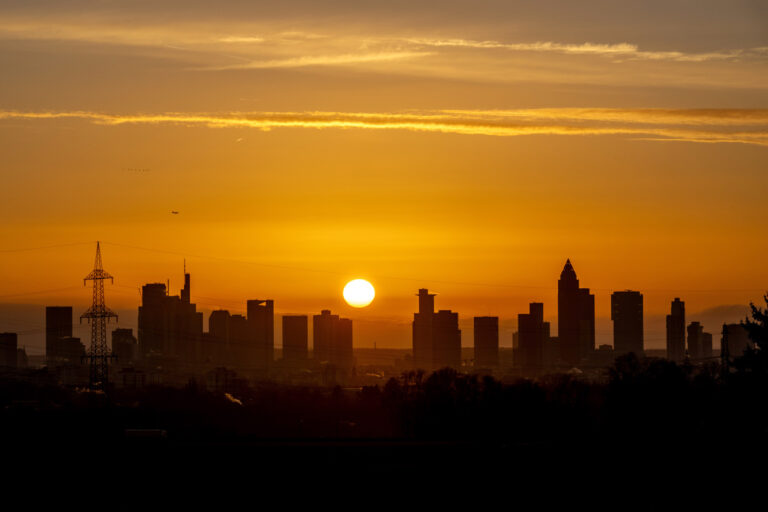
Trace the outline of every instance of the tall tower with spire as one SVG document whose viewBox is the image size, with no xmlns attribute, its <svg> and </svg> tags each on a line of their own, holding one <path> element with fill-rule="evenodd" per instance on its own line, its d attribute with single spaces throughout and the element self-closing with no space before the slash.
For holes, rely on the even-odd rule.
<svg viewBox="0 0 768 512">
<path fill-rule="evenodd" d="M 91 344 L 86 356 L 90 366 L 89 385 L 91 390 L 107 391 L 108 383 L 108 368 L 109 360 L 113 357 L 107 346 L 107 330 L 106 325 L 110 318 L 118 319 L 118 315 L 106 307 L 104 293 L 104 280 L 108 279 L 113 282 L 113 277 L 103 269 L 102 260 L 99 241 L 97 247 L 94 268 L 84 279 L 84 285 L 89 280 L 93 281 L 93 298 L 91 307 L 81 315 L 80 319 L 86 318 L 91 326 Z"/>
<path fill-rule="evenodd" d="M 588 288 L 580 288 L 578 279 L 569 258 L 561 273 L 558 283 L 558 334 L 561 360 L 567 364 L 575 366 L 581 363 L 583 359 L 591 354 L 595 347 L 595 308 L 594 295 L 590 293 Z"/>
</svg>

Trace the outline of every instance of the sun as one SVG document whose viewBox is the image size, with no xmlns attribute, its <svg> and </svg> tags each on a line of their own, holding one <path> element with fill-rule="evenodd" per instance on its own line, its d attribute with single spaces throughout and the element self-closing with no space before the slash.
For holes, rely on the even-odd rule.
<svg viewBox="0 0 768 512">
<path fill-rule="evenodd" d="M 368 306 L 373 300 L 375 296 L 375 291 L 373 286 L 367 281 L 363 279 L 356 279 L 347 283 L 343 291 L 344 298 L 348 304 L 354 307 L 360 308 Z"/>
</svg>

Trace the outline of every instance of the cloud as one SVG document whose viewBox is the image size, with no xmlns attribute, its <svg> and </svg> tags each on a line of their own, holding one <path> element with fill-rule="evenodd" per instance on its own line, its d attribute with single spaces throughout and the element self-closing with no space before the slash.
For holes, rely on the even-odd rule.
<svg viewBox="0 0 768 512">
<path fill-rule="evenodd" d="M 564 109 L 529 109 L 492 111 L 476 110 L 449 110 L 395 113 L 339 112 L 265 112 L 210 114 L 200 113 L 114 114 L 81 111 L 63 112 L 32 112 L 0 111 L 0 119 L 31 120 L 79 119 L 103 125 L 113 126 L 134 124 L 155 125 L 200 126 L 214 128 L 251 128 L 261 130 L 285 128 L 390 130 L 504 137 L 553 135 L 562 136 L 627 136 L 634 139 L 704 143 L 734 143 L 768 146 L 768 109 L 715 109 L 703 110 L 641 109 Z"/>
<path fill-rule="evenodd" d="M 665 60 L 681 62 L 702 62 L 716 60 L 732 60 L 742 57 L 764 57 L 766 53 L 763 47 L 747 49 L 736 49 L 698 53 L 688 53 L 677 51 L 654 51 L 640 50 L 638 45 L 627 43 L 610 44 L 589 42 L 573 44 L 548 41 L 544 42 L 522 43 L 505 43 L 494 41 L 481 41 L 462 39 L 451 39 L 409 38 L 404 41 L 421 46 L 484 49 L 499 49 L 522 52 L 546 52 L 577 55 L 592 55 L 615 58 L 613 60 Z"/>
<path fill-rule="evenodd" d="M 373 53 L 331 55 L 309 56 L 304 56 L 282 59 L 249 62 L 249 63 L 201 68 L 205 70 L 221 70 L 289 68 L 313 66 L 337 66 L 366 63 L 383 62 L 417 58 L 431 55 L 431 52 L 377 52 Z"/>
</svg>

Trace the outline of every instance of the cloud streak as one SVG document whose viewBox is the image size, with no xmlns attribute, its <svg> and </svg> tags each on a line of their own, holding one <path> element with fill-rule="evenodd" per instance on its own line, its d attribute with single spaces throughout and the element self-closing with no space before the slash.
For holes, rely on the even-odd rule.
<svg viewBox="0 0 768 512">
<path fill-rule="evenodd" d="M 487 111 L 481 110 L 449 110 L 396 113 L 334 112 L 264 112 L 213 114 L 173 113 L 145 114 L 113 114 L 81 111 L 59 112 L 34 112 L 0 111 L 0 120 L 26 120 L 30 121 L 79 120 L 107 126 L 134 125 L 166 125 L 217 128 L 247 128 L 267 131 L 280 128 L 394 130 L 434 133 L 504 137 L 533 136 L 624 136 L 639 140 L 703 143 L 733 143 L 763 146 L 768 146 L 768 109 L 719 109 L 697 110 L 645 109 L 530 109 Z"/>
<path fill-rule="evenodd" d="M 202 68 L 204 70 L 227 70 L 250 69 L 272 69 L 317 66 L 336 66 L 393 61 L 417 58 L 431 55 L 431 52 L 407 52 L 383 52 L 331 55 L 307 56 L 261 61 L 256 61 L 240 64 Z"/>
<path fill-rule="evenodd" d="M 616 60 L 664 60 L 680 62 L 701 62 L 717 60 L 733 60 L 746 57 L 768 57 L 768 50 L 764 47 L 695 53 L 689 53 L 677 51 L 654 51 L 640 50 L 638 45 L 627 43 L 609 44 L 588 42 L 576 44 L 560 43 L 551 41 L 527 43 L 504 43 L 496 41 L 481 41 L 462 39 L 451 39 L 409 38 L 404 41 L 420 46 L 483 49 L 500 49 L 521 52 L 543 52 L 576 55 L 592 55 L 612 58 Z"/>
</svg>

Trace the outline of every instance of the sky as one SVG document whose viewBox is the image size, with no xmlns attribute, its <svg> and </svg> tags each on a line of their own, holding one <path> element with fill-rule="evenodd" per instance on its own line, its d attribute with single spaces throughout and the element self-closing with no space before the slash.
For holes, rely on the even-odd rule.
<svg viewBox="0 0 768 512">
<path fill-rule="evenodd" d="M 706 331 L 719 332 L 718 322 L 739 320 L 768 288 L 768 238 L 764 233 L 768 160 L 768 4 L 760 1 L 459 1 L 393 2 L 329 1 L 111 2 L 46 0 L 0 2 L 0 184 L 0 330 L 19 331 L 35 351 L 41 347 L 42 305 L 62 304 L 85 310 L 91 295 L 80 281 L 91 269 L 96 240 L 102 241 L 105 266 L 116 278 L 107 288 L 107 302 L 122 313 L 120 325 L 134 328 L 141 284 L 170 281 L 171 293 L 179 293 L 185 260 L 193 280 L 192 299 L 206 312 L 220 307 L 241 313 L 248 298 L 273 298 L 278 314 L 314 314 L 324 307 L 354 319 L 356 346 L 408 347 L 418 287 L 437 292 L 437 308 L 459 311 L 465 346 L 471 345 L 471 316 L 501 316 L 503 345 L 510 346 L 517 315 L 539 300 L 556 331 L 556 279 L 569 257 L 582 283 L 596 294 L 599 342 L 611 343 L 610 292 L 637 289 L 645 295 L 646 346 L 664 347 L 663 319 L 674 296 L 686 301 L 689 320 L 703 319 Z M 370 307 L 356 310 L 342 302 L 342 285 L 356 277 L 370 280 L 378 293 Z"/>
</svg>

